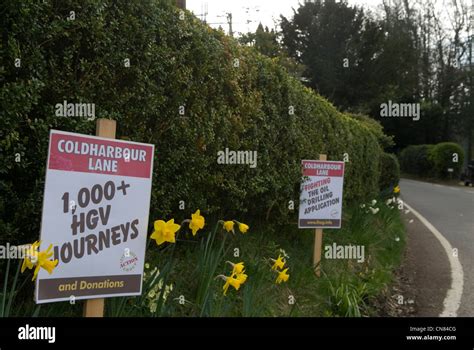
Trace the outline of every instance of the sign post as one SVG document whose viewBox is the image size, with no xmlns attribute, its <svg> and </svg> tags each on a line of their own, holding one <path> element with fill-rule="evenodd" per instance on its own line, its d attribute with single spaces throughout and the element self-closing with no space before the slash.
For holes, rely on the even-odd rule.
<svg viewBox="0 0 474 350">
<path fill-rule="evenodd" d="M 344 166 L 344 162 L 328 161 L 326 154 L 320 154 L 319 160 L 302 160 L 303 180 L 301 191 L 299 210 L 299 220 L 298 224 L 299 228 L 315 228 L 315 238 L 313 250 L 313 265 L 316 276 L 320 277 L 321 271 L 321 264 L 323 233 L 323 228 L 340 228 L 342 220 L 342 205 Z"/>
<path fill-rule="evenodd" d="M 315 231 L 314 254 L 313 252 L 313 266 L 317 277 L 320 277 L 321 269 L 320 267 L 321 263 L 322 250 L 323 234 L 323 229 L 321 228 L 316 228 Z M 320 154 L 319 156 L 319 160 L 324 161 L 328 160 L 327 159 L 327 155 L 325 154 Z"/>
<path fill-rule="evenodd" d="M 116 135 L 116 121 L 109 119 L 101 118 L 96 120 L 96 136 L 106 138 L 115 139 Z M 105 301 L 102 297 L 98 299 L 90 299 L 85 301 L 83 309 L 83 317 L 104 317 L 104 307 Z"/>
</svg>

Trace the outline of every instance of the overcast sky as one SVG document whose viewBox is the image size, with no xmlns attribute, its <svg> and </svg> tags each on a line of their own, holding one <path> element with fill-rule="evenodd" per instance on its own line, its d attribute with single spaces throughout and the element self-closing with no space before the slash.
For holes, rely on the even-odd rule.
<svg viewBox="0 0 474 350">
<path fill-rule="evenodd" d="M 201 18 L 205 11 L 207 5 L 207 10 L 206 21 L 213 27 L 218 28 L 220 23 L 227 33 L 228 27 L 226 13 L 232 13 L 233 21 L 233 29 L 234 33 L 245 33 L 249 31 L 255 31 L 260 21 L 265 26 L 272 28 L 278 25 L 281 13 L 287 18 L 291 18 L 293 13 L 292 8 L 298 8 L 300 3 L 304 3 L 304 0 L 187 0 L 187 8 L 192 11 L 195 15 Z M 382 0 L 348 0 L 349 4 L 363 6 L 371 9 L 375 9 L 382 4 Z M 438 0 L 438 9 L 443 10 L 443 2 L 450 0 Z"/>
<path fill-rule="evenodd" d="M 208 23 L 213 27 L 217 27 L 220 25 L 212 23 L 222 23 L 221 25 L 227 32 L 228 28 L 226 17 L 226 13 L 232 13 L 233 21 L 233 32 L 243 32 L 254 31 L 260 21 L 265 26 L 273 29 L 278 22 L 281 14 L 288 18 L 292 18 L 292 7 L 296 9 L 303 0 L 187 0 L 187 8 L 199 17 L 206 12 L 205 9 L 206 3 L 208 13 L 206 17 Z M 350 4 L 364 5 L 370 7 L 376 6 L 382 3 L 382 0 L 349 0 Z"/>
</svg>

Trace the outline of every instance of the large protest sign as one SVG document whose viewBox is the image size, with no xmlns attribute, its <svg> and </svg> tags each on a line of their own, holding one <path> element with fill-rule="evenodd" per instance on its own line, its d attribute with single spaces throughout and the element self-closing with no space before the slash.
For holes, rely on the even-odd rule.
<svg viewBox="0 0 474 350">
<path fill-rule="evenodd" d="M 52 130 L 50 135 L 41 230 L 41 250 L 53 244 L 54 259 L 58 259 L 59 264 L 50 276 L 44 269 L 40 271 L 36 283 L 35 298 L 37 303 L 77 299 L 101 298 L 114 296 L 137 295 L 141 293 L 150 200 L 154 150 L 153 145 L 97 137 Z"/>
<path fill-rule="evenodd" d="M 303 178 L 300 196 L 299 215 L 299 228 L 341 228 L 344 168 L 344 162 L 308 160 L 302 160 Z"/>
</svg>

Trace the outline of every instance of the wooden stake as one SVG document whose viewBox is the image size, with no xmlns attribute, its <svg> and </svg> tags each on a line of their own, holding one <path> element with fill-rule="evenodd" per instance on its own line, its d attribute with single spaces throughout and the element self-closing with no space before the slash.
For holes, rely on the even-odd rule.
<svg viewBox="0 0 474 350">
<path fill-rule="evenodd" d="M 83 316 L 86 317 L 104 317 L 104 299 L 102 298 L 100 299 L 92 299 L 86 300 L 84 305 L 83 312 Z"/>
<path fill-rule="evenodd" d="M 96 136 L 107 138 L 115 139 L 116 135 L 116 120 L 105 119 L 101 118 L 96 120 Z M 86 300 L 84 305 L 83 312 L 84 317 L 104 317 L 104 298 L 99 299 L 92 299 Z"/>
<path fill-rule="evenodd" d="M 96 120 L 96 136 L 107 138 L 115 139 L 116 135 L 116 121 L 114 120 L 101 118 Z"/>
<path fill-rule="evenodd" d="M 317 277 L 320 277 L 321 267 L 322 246 L 323 236 L 323 229 L 317 228 L 315 231 L 314 254 L 313 252 L 313 265 L 315 273 Z M 319 154 L 319 160 L 326 161 L 327 159 L 327 155 L 323 154 Z"/>
</svg>

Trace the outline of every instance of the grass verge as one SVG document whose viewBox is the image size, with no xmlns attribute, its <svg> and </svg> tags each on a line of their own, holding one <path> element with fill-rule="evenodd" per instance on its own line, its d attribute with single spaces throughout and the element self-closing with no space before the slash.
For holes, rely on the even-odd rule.
<svg viewBox="0 0 474 350">
<path fill-rule="evenodd" d="M 247 234 L 236 233 L 232 234 L 219 229 L 212 233 L 211 227 L 197 233 L 199 237 L 192 237 L 187 233 L 179 238 L 177 244 L 159 248 L 152 241 L 146 253 L 149 266 L 146 270 L 143 295 L 139 297 L 106 299 L 106 316 L 169 316 L 173 317 L 224 316 L 233 317 L 284 316 L 288 317 L 313 316 L 338 316 L 345 317 L 376 316 L 378 311 L 373 302 L 392 281 L 394 271 L 401 262 L 405 245 L 405 229 L 398 209 L 379 201 L 375 204 L 355 205 L 345 208 L 342 228 L 338 230 L 324 230 L 322 266 L 322 274 L 319 279 L 313 274 L 312 261 L 314 230 L 299 230 L 296 224 L 283 226 L 276 229 L 266 225 L 252 227 Z M 20 290 L 8 292 L 9 288 L 0 288 L 0 301 L 5 300 L 10 316 L 30 316 L 34 313 L 40 316 L 81 316 L 81 304 L 58 303 L 43 305 L 39 311 L 31 300 L 33 283 L 24 280 L 32 277 L 28 275 L 19 275 L 19 283 L 24 287 Z M 230 289 L 225 297 L 222 291 L 223 281 L 214 277 L 219 274 L 227 275 L 232 269 L 226 261 L 235 263 L 244 261 L 248 278 L 239 290 Z M 364 252 L 363 259 L 333 259 L 326 255 L 327 248 L 335 245 L 340 246 L 359 246 Z M 286 265 L 289 269 L 290 278 L 287 283 L 275 284 L 277 273 L 273 271 L 271 258 L 276 259 L 279 254 L 287 254 Z M 15 274 L 12 268 L 10 274 Z"/>
</svg>

